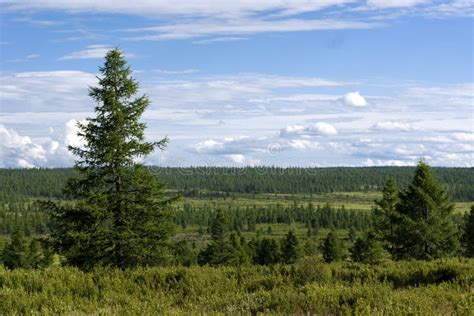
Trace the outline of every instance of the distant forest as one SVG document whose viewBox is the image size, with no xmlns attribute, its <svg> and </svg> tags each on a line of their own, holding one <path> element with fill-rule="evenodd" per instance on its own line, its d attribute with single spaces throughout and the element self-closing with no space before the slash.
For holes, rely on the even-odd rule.
<svg viewBox="0 0 474 316">
<path fill-rule="evenodd" d="M 412 180 L 415 167 L 346 167 L 324 168 L 292 168 L 258 167 L 236 168 L 212 167 L 168 168 L 150 167 L 162 183 L 169 189 L 182 191 L 186 195 L 193 195 L 203 191 L 231 193 L 271 193 L 308 194 L 317 193 L 381 191 L 388 179 L 392 177 L 400 187 L 404 187 Z M 62 189 L 67 179 L 75 174 L 73 169 L 0 169 L 0 201 L 11 201 L 27 197 L 42 198 L 63 198 Z M 439 181 L 447 188 L 451 198 L 456 201 L 474 201 L 474 168 L 432 168 Z"/>
</svg>

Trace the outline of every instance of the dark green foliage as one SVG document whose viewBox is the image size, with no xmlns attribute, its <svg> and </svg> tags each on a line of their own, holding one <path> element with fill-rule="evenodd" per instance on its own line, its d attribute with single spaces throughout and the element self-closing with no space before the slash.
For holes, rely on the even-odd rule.
<svg viewBox="0 0 474 316">
<path fill-rule="evenodd" d="M 319 228 L 328 228 L 343 229 L 366 230 L 371 227 L 372 219 L 370 213 L 341 208 L 336 208 L 328 204 L 322 205 L 313 208 L 307 207 L 302 203 L 291 204 L 284 206 L 278 203 L 269 205 L 255 205 L 248 207 L 243 207 L 239 205 L 230 205 L 221 211 L 224 215 L 227 228 L 243 232 L 250 218 L 254 232 L 257 224 L 287 224 L 291 222 L 305 223 L 312 237 L 318 235 Z M 18 229 L 33 235 L 42 235 L 49 234 L 51 230 L 51 221 L 44 207 L 29 202 L 11 203 L 2 208 L 0 204 L 0 234 L 10 234 Z M 210 233 L 211 229 L 210 224 L 216 215 L 215 208 L 211 205 L 192 205 L 186 202 L 183 207 L 172 205 L 170 208 L 175 225 L 199 225 L 201 234 L 205 233 L 204 227 L 208 226 Z M 268 228 L 264 231 L 268 234 Z"/>
<path fill-rule="evenodd" d="M 32 268 L 39 268 L 45 261 L 46 260 L 42 245 L 41 244 L 38 240 L 34 239 L 30 242 L 29 250 L 30 262 Z"/>
<path fill-rule="evenodd" d="M 466 255 L 470 257 L 474 257 L 474 205 L 472 205 L 469 213 L 466 215 L 465 220 L 463 239 L 463 242 L 465 247 L 465 251 Z"/>
<path fill-rule="evenodd" d="M 384 240 L 388 249 L 393 250 L 397 242 L 396 237 L 396 233 L 395 231 L 397 226 L 401 222 L 400 215 L 397 211 L 396 208 L 399 201 L 399 191 L 395 182 L 391 177 L 382 191 L 383 197 L 379 200 L 375 201 L 376 206 L 374 209 L 374 230 L 380 239 Z"/>
<path fill-rule="evenodd" d="M 383 246 L 381 241 L 377 239 L 375 235 L 371 231 L 362 238 L 358 238 L 353 245 L 350 250 L 352 260 L 356 262 L 360 262 L 374 264 L 378 263 L 389 257 Z"/>
<path fill-rule="evenodd" d="M 43 245 L 39 240 L 33 239 L 30 240 L 25 237 L 22 231 L 18 231 L 12 234 L 10 243 L 6 245 L 0 258 L 2 259 L 4 265 L 10 269 L 23 268 L 41 268 L 50 266 L 52 263 L 53 255 L 47 245 Z"/>
<path fill-rule="evenodd" d="M 144 142 L 145 124 L 138 121 L 150 102 L 146 96 L 134 97 L 138 90 L 138 85 L 130 76 L 131 72 L 119 49 L 113 49 L 107 54 L 104 66 L 99 69 L 102 75 L 99 81 L 99 86 L 90 88 L 90 95 L 97 103 L 94 118 L 89 118 L 86 123 L 78 124 L 80 131 L 78 135 L 84 139 L 85 143 L 84 147 L 69 147 L 78 158 L 75 167 L 77 176 L 68 180 L 65 191 L 66 197 L 77 202 L 70 204 L 49 202 L 44 205 L 53 212 L 54 225 L 53 238 L 58 250 L 65 255 L 69 263 L 87 269 L 97 266 L 110 266 L 123 268 L 141 265 L 155 265 L 164 262 L 168 257 L 165 247 L 171 232 L 171 228 L 166 210 L 167 201 L 164 197 L 162 187 L 146 167 L 136 162 L 137 158 L 145 157 L 156 148 L 164 148 L 167 142 L 166 138 L 158 142 Z"/>
<path fill-rule="evenodd" d="M 459 237 L 458 231 L 450 217 L 454 207 L 450 201 L 446 192 L 442 186 L 438 183 L 430 167 L 425 163 L 421 161 L 418 165 L 412 182 L 407 189 L 400 193 L 400 201 L 396 205 L 396 217 L 394 221 L 395 227 L 392 254 L 398 259 L 404 258 L 423 259 L 430 259 L 449 256 L 456 253 L 459 247 Z"/>
<path fill-rule="evenodd" d="M 250 258 L 247 249 L 247 245 L 245 239 L 241 238 L 234 232 L 232 232 L 229 237 L 229 241 L 227 259 L 227 264 L 234 266 L 250 263 Z"/>
<path fill-rule="evenodd" d="M 269 238 L 263 238 L 257 243 L 255 252 L 254 261 L 256 264 L 265 265 L 269 265 L 274 264 L 280 261 L 281 257 L 280 247 L 277 240 Z"/>
<path fill-rule="evenodd" d="M 11 241 L 5 248 L 3 252 L 2 259 L 5 266 L 11 269 L 20 268 L 27 268 L 31 267 L 31 261 L 30 244 L 21 231 L 16 231 L 11 237 Z"/>
<path fill-rule="evenodd" d="M 334 231 L 330 231 L 324 240 L 322 247 L 322 252 L 324 260 L 329 263 L 334 261 L 338 261 L 343 259 L 344 253 L 342 242 L 338 236 Z"/>
<path fill-rule="evenodd" d="M 268 226 L 267 230 L 267 234 L 271 235 L 272 233 L 272 227 L 270 226 Z"/>
<path fill-rule="evenodd" d="M 349 242 L 354 243 L 356 241 L 357 237 L 356 231 L 355 231 L 354 227 L 350 227 L 349 229 L 348 236 Z"/>
<path fill-rule="evenodd" d="M 199 253 L 198 258 L 198 263 L 201 265 L 212 265 L 210 266 L 228 265 L 232 266 L 241 265 L 246 263 L 250 260 L 248 255 L 245 250 L 244 245 L 241 245 L 239 238 L 237 238 L 235 234 L 230 234 L 229 240 L 225 240 L 213 241 L 204 249 Z"/>
<path fill-rule="evenodd" d="M 227 225 L 228 227 L 227 221 L 223 212 L 221 209 L 217 210 L 216 216 L 213 221 L 211 225 L 210 232 L 211 230 L 211 236 L 214 241 L 224 240 L 225 235 L 228 229 Z"/>
<path fill-rule="evenodd" d="M 187 240 L 181 240 L 174 243 L 172 249 L 172 253 L 174 260 L 174 264 L 178 265 L 187 266 L 187 267 L 193 265 L 197 263 L 197 250 L 192 247 L 191 243 Z"/>
<path fill-rule="evenodd" d="M 407 186 L 411 180 L 415 169 L 411 167 L 388 167 L 290 168 L 285 169 L 269 167 L 263 170 L 259 168 L 236 168 L 201 167 L 197 168 L 154 168 L 162 181 L 170 188 L 184 191 L 184 195 L 189 197 L 206 196 L 222 197 L 224 193 L 236 192 L 245 193 L 250 183 L 258 193 L 301 193 L 350 192 L 377 191 L 382 189 L 388 178 L 392 178 L 402 187 Z M 65 183 L 70 177 L 77 176 L 77 172 L 71 169 L 0 169 L 0 201 L 18 201 L 25 197 L 65 198 L 62 192 Z M 473 168 L 433 168 L 436 177 L 445 184 L 452 199 L 458 201 L 474 201 L 474 175 Z"/>
<path fill-rule="evenodd" d="M 229 237 L 227 238 L 228 227 L 227 220 L 222 210 L 218 210 L 211 224 L 210 229 L 212 241 L 206 248 L 199 253 L 198 259 L 198 263 L 202 265 L 207 264 L 215 266 L 220 265 L 240 265 L 250 262 L 249 256 L 246 250 L 246 242 L 238 236 L 235 232 L 230 233 Z"/>
<path fill-rule="evenodd" d="M 317 240 L 314 238 L 309 238 L 305 240 L 303 247 L 303 251 L 306 256 L 314 256 L 319 253 L 318 252 L 319 245 Z"/>
<path fill-rule="evenodd" d="M 226 228 L 241 231 L 248 225 L 247 231 L 254 232 L 257 224 L 271 224 L 275 223 L 288 224 L 293 222 L 306 223 L 313 231 L 312 235 L 316 235 L 319 228 L 325 228 L 348 229 L 352 227 L 357 230 L 365 230 L 370 228 L 372 221 L 371 214 L 367 212 L 360 212 L 342 208 L 336 208 L 327 203 L 311 209 L 303 204 L 296 203 L 285 206 L 277 203 L 275 204 L 247 206 L 231 205 L 224 209 L 218 209 L 222 214 Z M 189 205 L 182 208 L 175 209 L 174 213 L 174 223 L 179 224 L 185 220 L 190 225 L 206 226 L 211 223 L 208 227 L 208 231 L 212 234 L 212 223 L 217 214 L 212 205 L 205 205 L 195 206 Z M 264 232 L 268 232 L 268 227 Z"/>
<path fill-rule="evenodd" d="M 295 235 L 294 231 L 290 230 L 285 237 L 281 242 L 281 253 L 282 259 L 284 263 L 293 263 L 300 257 L 299 241 L 296 235 Z"/>
</svg>

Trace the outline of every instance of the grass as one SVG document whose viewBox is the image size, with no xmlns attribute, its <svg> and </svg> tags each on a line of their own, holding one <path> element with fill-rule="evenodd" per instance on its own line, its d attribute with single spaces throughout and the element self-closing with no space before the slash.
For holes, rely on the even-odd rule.
<svg viewBox="0 0 474 316">
<path fill-rule="evenodd" d="M 382 196 L 380 192 L 335 192 L 337 193 L 307 194 L 237 194 L 226 197 L 212 198 L 207 197 L 197 198 L 184 197 L 176 204 L 182 207 L 185 203 L 189 203 L 194 206 L 201 206 L 210 205 L 216 207 L 238 206 L 243 207 L 256 205 L 256 207 L 280 204 L 284 206 L 291 206 L 295 201 L 299 204 L 306 205 L 310 202 L 316 205 L 323 205 L 327 203 L 334 207 L 339 208 L 343 206 L 348 210 L 357 211 L 362 211 L 367 212 L 372 210 L 374 206 L 374 200 L 378 199 Z M 454 202 L 455 208 L 455 213 L 463 214 L 469 211 L 470 207 L 474 202 Z"/>
</svg>

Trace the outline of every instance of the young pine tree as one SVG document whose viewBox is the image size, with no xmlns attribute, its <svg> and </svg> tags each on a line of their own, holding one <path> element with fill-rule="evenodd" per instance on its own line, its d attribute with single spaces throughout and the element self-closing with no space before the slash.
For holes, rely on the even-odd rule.
<svg viewBox="0 0 474 316">
<path fill-rule="evenodd" d="M 470 211 L 470 213 L 466 215 L 465 222 L 463 238 L 463 241 L 465 250 L 465 254 L 469 257 L 474 257 L 474 205 L 472 205 Z"/>
<path fill-rule="evenodd" d="M 30 244 L 26 238 L 21 230 L 18 230 L 12 234 L 10 243 L 6 246 L 3 252 L 2 258 L 5 266 L 11 269 L 20 268 L 27 268 L 31 267 L 31 259 Z"/>
<path fill-rule="evenodd" d="M 151 153 L 155 148 L 162 149 L 167 145 L 167 137 L 157 142 L 144 141 L 145 124 L 139 121 L 141 116 L 150 103 L 146 95 L 135 97 L 139 86 L 131 77 L 131 71 L 119 49 L 113 49 L 106 54 L 104 66 L 100 68 L 101 75 L 98 87 L 90 87 L 89 94 L 97 104 L 95 108 L 95 117 L 87 119 L 87 123 L 80 123 L 78 136 L 84 138 L 84 145 L 79 147 L 69 147 L 70 151 L 78 157 L 75 168 L 79 176 L 68 181 L 65 190 L 66 196 L 75 202 L 67 205 L 48 202 L 46 206 L 53 211 L 54 229 L 52 236 L 56 246 L 66 257 L 69 263 L 87 269 L 97 266 L 109 266 L 123 268 L 135 266 L 160 264 L 167 256 L 166 246 L 172 228 L 167 209 L 170 200 L 165 199 L 163 189 L 149 169 L 137 161 Z"/>
<path fill-rule="evenodd" d="M 212 240 L 210 244 L 198 254 L 198 263 L 202 265 L 206 264 L 215 265 L 220 265 L 227 264 L 229 251 L 229 244 L 226 239 L 228 228 L 228 222 L 223 211 L 220 209 L 218 209 L 215 216 L 212 221 L 209 227 L 209 232 L 210 230 Z"/>
<path fill-rule="evenodd" d="M 362 262 L 366 263 L 375 264 L 380 262 L 389 257 L 383 246 L 381 241 L 377 238 L 373 232 L 369 232 L 362 238 L 358 238 L 353 245 L 350 250 L 352 260 L 356 262 Z"/>
<path fill-rule="evenodd" d="M 280 249 L 279 245 L 275 239 L 269 238 L 264 238 L 257 242 L 254 259 L 254 263 L 265 265 L 269 265 L 274 264 L 280 261 L 281 256 Z"/>
<path fill-rule="evenodd" d="M 229 236 L 229 240 L 228 244 L 226 248 L 227 249 L 226 260 L 226 264 L 236 266 L 242 265 L 250 262 L 249 256 L 245 248 L 245 239 L 240 238 L 234 231 Z"/>
<path fill-rule="evenodd" d="M 407 258 L 425 260 L 448 256 L 456 253 L 459 247 L 459 234 L 457 229 L 450 217 L 453 211 L 454 206 L 450 201 L 446 191 L 437 181 L 430 167 L 421 160 L 416 169 L 413 181 L 404 192 L 400 193 L 400 201 L 396 206 L 396 210 L 399 220 L 397 219 L 393 242 L 396 246 L 393 252 L 396 258 L 402 259 Z"/>
<path fill-rule="evenodd" d="M 343 259 L 343 248 L 342 243 L 340 239 L 334 231 L 330 231 L 324 240 L 322 247 L 322 252 L 324 260 L 328 263 L 335 261 L 338 261 Z"/>
<path fill-rule="evenodd" d="M 299 246 L 299 241 L 294 231 L 290 230 L 285 237 L 281 242 L 281 255 L 284 263 L 293 263 L 298 259 L 300 255 Z"/>
<path fill-rule="evenodd" d="M 376 206 L 374 209 L 374 230 L 378 237 L 384 241 L 389 251 L 393 251 L 395 246 L 395 230 L 396 226 L 400 221 L 399 215 L 396 211 L 396 206 L 399 201 L 399 190 L 393 178 L 390 178 L 382 191 L 382 198 L 375 201 Z"/>
<path fill-rule="evenodd" d="M 216 242 L 219 241 L 224 241 L 226 233 L 228 229 L 228 222 L 223 211 L 221 209 L 217 210 L 216 215 L 211 224 L 210 229 L 212 239 Z"/>
</svg>

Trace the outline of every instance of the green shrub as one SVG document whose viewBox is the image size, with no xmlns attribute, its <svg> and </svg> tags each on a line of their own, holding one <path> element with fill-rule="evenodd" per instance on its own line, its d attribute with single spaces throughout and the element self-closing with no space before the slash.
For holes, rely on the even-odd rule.
<svg viewBox="0 0 474 316">
<path fill-rule="evenodd" d="M 390 261 L 375 265 L 347 262 L 323 263 L 320 258 L 306 257 L 291 265 L 223 267 L 162 267 L 121 270 L 109 268 L 101 268 L 86 272 L 73 268 L 54 267 L 42 270 L 8 269 L 0 267 L 0 315 L 27 314 L 93 314 L 110 315 L 121 314 L 132 315 L 155 314 L 242 313 L 343 315 L 394 315 L 407 314 L 422 315 L 449 314 L 468 315 L 474 308 L 474 259 L 459 259 L 455 258 L 430 261 Z"/>
</svg>

